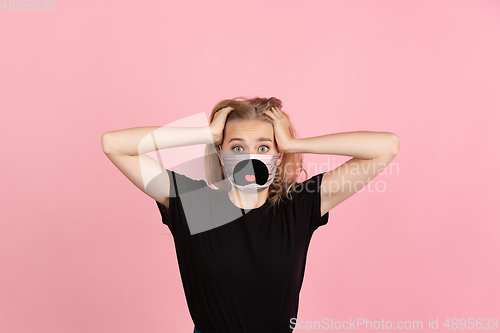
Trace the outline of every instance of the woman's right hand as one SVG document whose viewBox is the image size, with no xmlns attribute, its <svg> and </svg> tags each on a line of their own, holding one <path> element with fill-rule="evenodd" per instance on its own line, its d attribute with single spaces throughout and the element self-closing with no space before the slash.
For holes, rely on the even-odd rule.
<svg viewBox="0 0 500 333">
<path fill-rule="evenodd" d="M 234 110 L 234 108 L 228 106 L 219 110 L 215 113 L 214 118 L 212 122 L 209 126 L 211 131 L 214 142 L 214 145 L 217 146 L 222 143 L 223 136 L 223 132 L 227 117 L 230 112 Z"/>
</svg>

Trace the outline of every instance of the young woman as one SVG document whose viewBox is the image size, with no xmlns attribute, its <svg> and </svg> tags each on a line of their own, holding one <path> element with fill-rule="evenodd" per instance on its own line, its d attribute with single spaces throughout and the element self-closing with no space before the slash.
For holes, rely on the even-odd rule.
<svg viewBox="0 0 500 333">
<path fill-rule="evenodd" d="M 328 221 L 329 211 L 364 187 L 393 160 L 399 150 L 399 139 L 396 134 L 387 132 L 343 132 L 307 138 L 296 138 L 294 127 L 288 115 L 283 110 L 281 100 L 274 98 L 260 98 L 246 99 L 238 97 L 219 102 L 210 113 L 210 126 L 187 128 L 165 127 L 142 127 L 109 132 L 102 135 L 102 149 L 115 166 L 141 190 L 155 200 L 163 221 L 169 228 L 174 238 L 180 272 L 189 310 L 195 326 L 194 332 L 292 332 L 298 309 L 299 294 L 303 280 L 307 251 L 313 232 Z M 205 143 L 205 172 L 207 181 L 194 179 L 186 175 L 166 169 L 144 153 L 156 150 Z M 344 155 L 353 157 L 335 169 L 309 177 L 302 164 L 303 153 Z M 303 171 L 306 181 L 296 181 Z"/>
</svg>

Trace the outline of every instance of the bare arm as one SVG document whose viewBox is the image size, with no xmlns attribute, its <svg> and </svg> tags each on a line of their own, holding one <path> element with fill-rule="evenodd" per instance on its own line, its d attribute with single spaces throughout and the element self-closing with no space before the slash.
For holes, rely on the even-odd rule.
<svg viewBox="0 0 500 333">
<path fill-rule="evenodd" d="M 355 194 L 375 178 L 398 154 L 400 145 L 399 137 L 395 134 L 390 132 L 357 131 L 336 133 L 314 137 L 290 140 L 286 152 L 299 153 L 328 154 L 352 156 L 352 158 L 336 168 L 324 173 L 321 188 L 321 216 L 348 198 Z"/>
<path fill-rule="evenodd" d="M 101 138 L 102 150 L 110 160 L 134 185 L 147 195 L 166 206 L 168 208 L 170 184 L 169 178 L 165 168 L 152 158 L 145 154 L 153 151 L 176 147 L 199 144 L 205 144 L 213 142 L 209 126 L 203 127 L 184 128 L 176 127 L 161 127 L 153 126 L 151 127 L 141 127 L 126 129 L 104 133 Z"/>
<path fill-rule="evenodd" d="M 102 135 L 101 140 L 102 150 L 115 166 L 140 190 L 152 198 L 168 207 L 170 183 L 168 175 L 164 167 L 146 154 L 153 151 L 170 148 L 200 144 L 218 143 L 221 139 L 227 115 L 231 112 L 233 108 L 224 108 L 216 113 L 213 121 L 209 126 L 197 127 L 173 127 L 161 126 L 139 127 L 107 132 Z"/>
<path fill-rule="evenodd" d="M 213 138 L 209 126 L 199 127 L 169 127 L 152 126 L 150 127 L 139 127 L 108 132 L 103 134 L 101 142 L 104 153 L 123 154 L 135 156 L 158 150 L 169 148 L 201 144 L 213 143 Z M 157 148 L 153 143 L 156 142 Z"/>
</svg>

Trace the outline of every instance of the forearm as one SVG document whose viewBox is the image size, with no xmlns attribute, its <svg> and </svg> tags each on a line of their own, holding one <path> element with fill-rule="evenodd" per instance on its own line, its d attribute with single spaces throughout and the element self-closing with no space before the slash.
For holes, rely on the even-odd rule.
<svg viewBox="0 0 500 333">
<path fill-rule="evenodd" d="M 384 155 L 398 154 L 399 148 L 399 138 L 395 133 L 386 132 L 354 131 L 356 132 L 343 132 L 314 137 L 299 139 L 293 139 L 289 145 L 286 152 L 291 153 L 301 153 L 326 154 L 350 156 L 362 159 L 372 159 Z"/>
<path fill-rule="evenodd" d="M 108 132 L 104 134 L 101 139 L 102 148 L 105 153 L 117 153 L 131 155 L 136 155 L 143 154 L 162 149 L 201 144 L 213 143 L 213 138 L 209 126 L 197 127 L 178 127 L 156 126 L 138 127 Z"/>
</svg>

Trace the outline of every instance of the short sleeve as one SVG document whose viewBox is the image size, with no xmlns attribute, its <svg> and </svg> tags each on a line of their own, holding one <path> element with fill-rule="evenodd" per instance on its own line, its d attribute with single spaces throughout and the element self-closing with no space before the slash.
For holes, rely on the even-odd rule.
<svg viewBox="0 0 500 333">
<path fill-rule="evenodd" d="M 160 202 L 156 201 L 158 208 L 160 212 L 163 224 L 167 225 L 174 236 L 184 227 L 186 218 L 181 203 L 180 195 L 182 196 L 182 200 L 185 204 L 188 203 L 188 199 L 193 200 L 198 200 L 205 194 L 205 190 L 210 188 L 204 180 L 195 180 L 185 175 L 166 169 L 169 177 L 170 189 L 169 206 L 168 208 Z"/>
<path fill-rule="evenodd" d="M 302 211 L 301 218 L 305 220 L 304 223 L 308 224 L 311 233 L 315 231 L 319 227 L 327 224 L 329 217 L 329 212 L 327 212 L 321 217 L 321 185 L 324 173 L 321 173 L 311 177 L 302 183 L 295 189 L 295 195 L 297 196 L 296 203 L 298 210 Z"/>
</svg>

